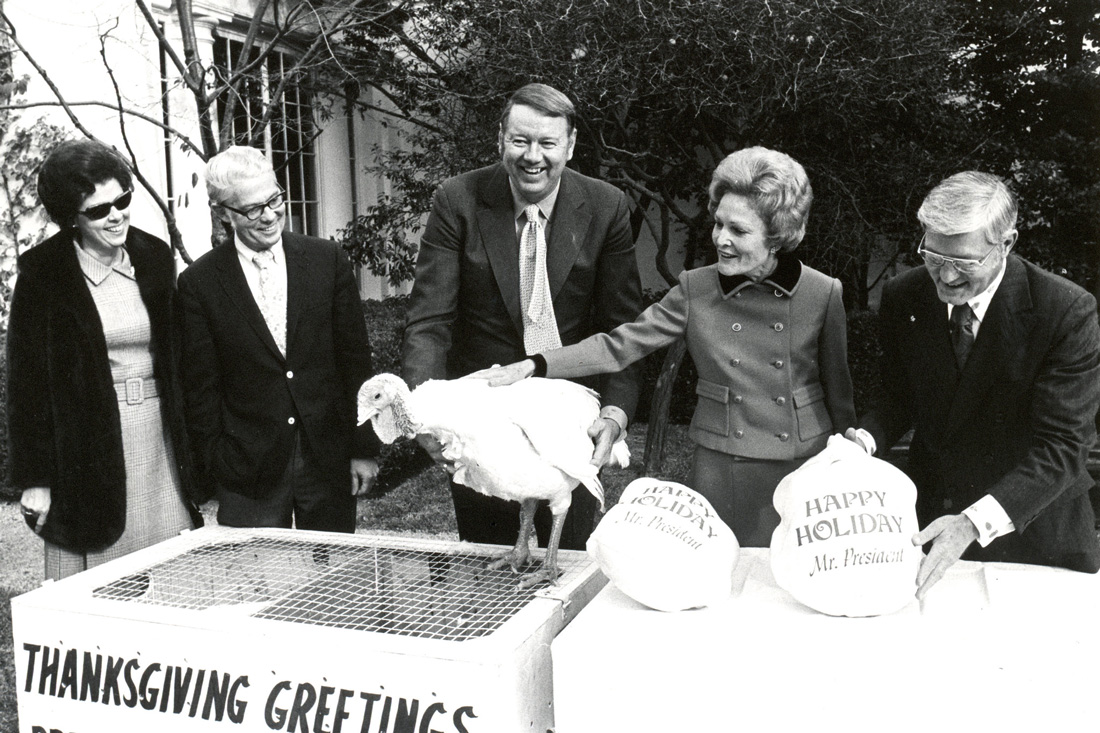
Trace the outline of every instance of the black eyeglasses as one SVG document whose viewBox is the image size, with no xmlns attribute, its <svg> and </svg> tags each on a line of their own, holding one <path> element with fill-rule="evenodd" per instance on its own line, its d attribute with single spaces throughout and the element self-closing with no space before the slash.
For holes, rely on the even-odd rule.
<svg viewBox="0 0 1100 733">
<path fill-rule="evenodd" d="M 128 190 L 113 201 L 92 206 L 77 213 L 93 221 L 102 219 L 108 216 L 111 212 L 112 208 L 117 208 L 120 212 L 126 210 L 131 205 L 133 190 Z"/>
<path fill-rule="evenodd" d="M 916 253 L 921 256 L 926 264 L 932 267 L 942 267 L 949 264 L 960 273 L 969 274 L 974 273 L 984 266 L 986 262 L 998 249 L 996 245 L 983 257 L 979 260 L 964 258 L 954 258 L 928 251 L 924 246 L 925 239 L 923 235 Z"/>
<path fill-rule="evenodd" d="M 257 221 L 263 214 L 265 209 L 270 209 L 274 212 L 283 207 L 285 203 L 285 192 L 281 191 L 262 204 L 255 205 L 243 210 L 222 203 L 221 206 L 242 216 L 251 221 Z"/>
</svg>

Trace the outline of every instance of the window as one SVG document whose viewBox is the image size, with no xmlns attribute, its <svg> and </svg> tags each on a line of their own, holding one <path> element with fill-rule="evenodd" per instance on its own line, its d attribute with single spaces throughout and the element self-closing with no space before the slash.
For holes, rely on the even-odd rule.
<svg viewBox="0 0 1100 733">
<path fill-rule="evenodd" d="M 315 140 L 318 133 L 309 92 L 299 80 L 289 77 L 293 73 L 294 57 L 275 50 L 240 89 L 232 115 L 231 139 L 235 144 L 250 145 L 263 149 L 272 162 L 277 177 L 287 196 L 287 226 L 293 232 L 318 236 L 320 232 Z M 224 75 L 240 61 L 243 44 L 239 41 L 220 37 L 214 44 L 214 64 Z M 217 114 L 219 121 L 229 101 L 228 91 L 218 102 Z M 248 61 L 256 59 L 254 53 Z"/>
</svg>

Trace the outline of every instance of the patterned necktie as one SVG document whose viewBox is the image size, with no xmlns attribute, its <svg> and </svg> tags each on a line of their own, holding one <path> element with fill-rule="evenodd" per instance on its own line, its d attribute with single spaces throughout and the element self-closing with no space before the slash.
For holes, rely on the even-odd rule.
<svg viewBox="0 0 1100 733">
<path fill-rule="evenodd" d="M 551 298 L 546 266 L 547 249 L 544 230 L 540 220 L 538 206 L 533 204 L 525 208 L 526 225 L 522 231 L 520 249 L 520 286 L 524 331 L 524 346 L 527 354 L 538 354 L 561 345 Z"/>
<path fill-rule="evenodd" d="M 286 355 L 286 306 L 285 293 L 279 292 L 273 280 L 275 264 L 274 253 L 269 249 L 255 253 L 252 259 L 259 271 L 259 277 L 261 296 L 259 305 L 262 314 L 281 354 Z"/>
<path fill-rule="evenodd" d="M 955 351 L 957 364 L 961 371 L 964 367 L 975 339 L 974 320 L 974 313 L 968 303 L 953 307 L 950 319 L 950 330 L 953 346 Z"/>
</svg>

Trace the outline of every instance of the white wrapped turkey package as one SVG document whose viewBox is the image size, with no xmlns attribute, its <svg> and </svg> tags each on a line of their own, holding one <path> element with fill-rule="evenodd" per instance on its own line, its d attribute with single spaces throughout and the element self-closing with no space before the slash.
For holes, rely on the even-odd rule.
<svg viewBox="0 0 1100 733">
<path fill-rule="evenodd" d="M 740 551 L 736 537 L 704 497 L 683 484 L 650 478 L 638 478 L 626 487 L 618 503 L 606 513 L 587 542 L 587 551 L 603 572 L 622 592 L 648 607 L 663 611 L 674 611 L 710 605 L 728 598 L 732 590 L 732 576 Z"/>
<path fill-rule="evenodd" d="M 889 614 L 902 608 L 914 599 L 917 573 L 922 556 L 921 547 L 912 545 L 912 537 L 919 530 L 915 511 L 916 487 L 902 471 L 884 461 L 871 457 L 858 445 L 839 435 L 832 435 L 825 449 L 782 480 L 772 498 L 781 520 L 771 539 L 771 566 L 776 583 L 803 604 L 828 615 L 857 617 Z"/>
</svg>

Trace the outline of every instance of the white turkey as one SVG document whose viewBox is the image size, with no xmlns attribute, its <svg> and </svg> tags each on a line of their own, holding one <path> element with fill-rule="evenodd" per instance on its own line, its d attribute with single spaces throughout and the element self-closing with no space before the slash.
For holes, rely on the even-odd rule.
<svg viewBox="0 0 1100 733">
<path fill-rule="evenodd" d="M 491 566 L 509 565 L 518 573 L 530 558 L 529 541 L 538 500 L 548 500 L 553 521 L 543 567 L 524 576 L 521 582 L 526 587 L 544 580 L 557 581 L 557 549 L 573 489 L 582 483 L 599 501 L 603 510 L 604 492 L 596 467 L 590 463 L 594 447 L 587 431 L 600 413 L 598 394 L 569 381 L 533 378 L 502 387 L 492 387 L 483 379 L 428 380 L 411 392 L 401 378 L 391 374 L 380 374 L 365 382 L 358 392 L 358 424 L 370 420 L 378 437 L 386 443 L 420 434 L 432 435 L 442 446 L 443 457 L 454 464 L 453 479 L 484 494 L 520 502 L 520 531 L 515 547 Z M 630 462 L 626 444 L 621 440 L 612 448 L 612 464 L 624 467 Z"/>
</svg>

